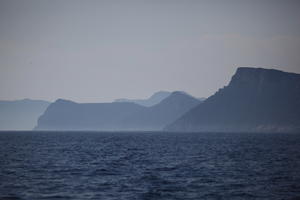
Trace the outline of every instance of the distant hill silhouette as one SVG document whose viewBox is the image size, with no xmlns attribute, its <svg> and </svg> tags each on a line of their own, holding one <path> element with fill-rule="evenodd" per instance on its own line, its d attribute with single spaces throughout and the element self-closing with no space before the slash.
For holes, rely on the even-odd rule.
<svg viewBox="0 0 300 200">
<path fill-rule="evenodd" d="M 258 68 L 248 68 L 238 68 L 235 74 L 232 78 L 228 86 L 221 89 L 202 103 L 189 111 L 177 120 L 166 127 L 165 130 L 172 131 L 205 131 L 236 132 L 240 131 L 253 132 L 283 132 L 300 131 L 300 74 L 283 72 L 278 70 Z"/>
<path fill-rule="evenodd" d="M 127 117 L 136 112 L 140 111 L 144 109 L 144 107 L 133 103 L 122 102 L 110 103 L 77 103 L 67 100 L 59 99 L 48 107 L 44 114 L 39 118 L 37 127 L 34 129 L 43 130 L 113 130 L 117 130 L 122 128 L 122 120 Z"/>
<path fill-rule="evenodd" d="M 23 100 L 7 101 L 0 101 L 0 130 L 31 130 L 36 126 L 38 117 L 43 114 L 50 102 L 40 100 L 36 100 L 24 99 Z"/>
<path fill-rule="evenodd" d="M 115 102 L 132 102 L 140 105 L 149 107 L 159 103 L 160 102 L 171 94 L 171 92 L 164 91 L 161 91 L 154 93 L 152 96 L 147 99 L 125 99 L 127 98 L 120 99 L 116 99 Z"/>
<path fill-rule="evenodd" d="M 165 126 L 178 118 L 183 114 L 200 103 L 201 101 L 183 92 L 177 92 L 172 93 L 166 98 L 159 103 L 151 107 L 149 107 L 125 119 L 125 124 L 129 126 L 134 127 L 139 130 L 162 130 Z"/>
<path fill-rule="evenodd" d="M 59 99 L 48 107 L 44 114 L 39 118 L 36 130 L 113 130 L 162 130 L 162 128 L 173 121 L 187 111 L 200 103 L 200 101 L 189 95 L 179 92 L 174 92 L 159 103 L 153 106 L 149 107 L 142 106 L 135 103 L 127 102 L 99 103 L 76 103 L 71 101 Z"/>
</svg>

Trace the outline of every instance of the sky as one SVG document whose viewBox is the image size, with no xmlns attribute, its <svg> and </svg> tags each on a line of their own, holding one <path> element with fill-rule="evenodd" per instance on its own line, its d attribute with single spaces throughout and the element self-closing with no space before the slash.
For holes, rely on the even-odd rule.
<svg viewBox="0 0 300 200">
<path fill-rule="evenodd" d="M 59 98 L 69 99 L 79 102 L 108 102 L 118 98 L 147 98 L 153 93 L 161 90 L 174 91 L 185 91 L 196 97 L 208 97 L 224 86 L 228 84 L 237 67 L 256 67 L 273 68 L 290 72 L 300 73 L 300 1 L 294 0 L 149 0 L 37 0 L 0 0 L 0 100 L 11 100 L 27 98 L 54 101 Z"/>
</svg>

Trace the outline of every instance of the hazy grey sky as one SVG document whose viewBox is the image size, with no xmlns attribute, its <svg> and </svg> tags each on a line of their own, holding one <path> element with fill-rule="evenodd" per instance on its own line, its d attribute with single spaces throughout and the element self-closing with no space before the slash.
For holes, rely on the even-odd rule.
<svg viewBox="0 0 300 200">
<path fill-rule="evenodd" d="M 159 90 L 183 90 L 195 96 L 206 97 L 227 84 L 237 67 L 242 66 L 253 66 L 278 69 L 300 73 L 300 1 L 294 0 L 222 0 L 218 1 L 166 0 L 131 1 L 123 0 L 92 1 L 38 0 L 0 0 L 0 99 L 16 99 L 27 98 L 53 100 L 60 98 L 70 99 L 80 102 L 102 102 L 124 97 L 135 98 L 144 98 Z"/>
</svg>

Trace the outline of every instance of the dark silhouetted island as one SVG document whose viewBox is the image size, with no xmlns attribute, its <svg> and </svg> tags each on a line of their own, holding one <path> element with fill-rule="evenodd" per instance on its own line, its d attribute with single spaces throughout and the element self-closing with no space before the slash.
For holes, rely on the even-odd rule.
<svg viewBox="0 0 300 200">
<path fill-rule="evenodd" d="M 169 131 L 214 132 L 295 132 L 300 131 L 300 74 L 290 73 L 272 69 L 254 68 L 241 67 L 237 69 L 228 86 L 221 89 L 202 103 L 189 111 L 177 120 L 166 127 L 165 130 Z"/>
<path fill-rule="evenodd" d="M 49 106 L 45 112 L 39 119 L 35 130 L 99 130 L 104 131 L 108 130 L 113 131 L 138 130 L 148 131 L 161 130 L 167 125 L 178 118 L 190 109 L 198 105 L 201 101 L 183 92 L 173 92 L 159 103 L 150 107 L 143 106 L 130 102 L 97 103 L 77 103 L 70 101 L 60 99 L 49 105 Z"/>
</svg>

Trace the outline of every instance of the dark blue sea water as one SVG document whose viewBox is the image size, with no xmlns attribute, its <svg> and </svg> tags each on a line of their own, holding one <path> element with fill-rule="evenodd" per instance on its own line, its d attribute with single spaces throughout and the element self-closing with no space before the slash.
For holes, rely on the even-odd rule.
<svg viewBox="0 0 300 200">
<path fill-rule="evenodd" d="M 238 134 L 210 133 L 151 133 L 125 132 L 121 133 L 79 132 L 0 132 L 0 199 L 26 199 L 30 200 L 41 199 L 106 199 L 110 200 L 175 199 L 294 199 L 300 199 L 300 134 L 250 134 L 242 133 Z"/>
</svg>

